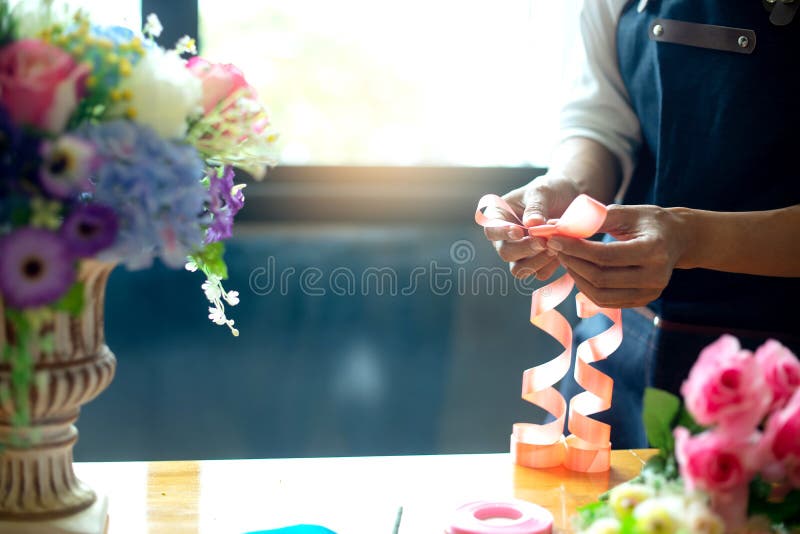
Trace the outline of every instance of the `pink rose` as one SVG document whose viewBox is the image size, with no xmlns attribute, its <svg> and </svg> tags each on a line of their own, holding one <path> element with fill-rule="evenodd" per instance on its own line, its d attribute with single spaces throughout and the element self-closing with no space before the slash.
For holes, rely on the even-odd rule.
<svg viewBox="0 0 800 534">
<path fill-rule="evenodd" d="M 800 360 L 787 348 L 775 340 L 769 340 L 755 351 L 755 358 L 763 372 L 767 383 L 772 392 L 772 400 L 770 411 L 783 407 L 795 391 L 800 389 Z"/>
<path fill-rule="evenodd" d="M 779 482 L 786 478 L 796 487 L 800 487 L 800 390 L 797 390 L 784 407 L 771 415 L 766 424 L 764 434 L 759 447 L 761 461 L 764 465 L 762 473 L 768 481 Z"/>
<path fill-rule="evenodd" d="M 10 43 L 0 50 L 0 103 L 6 108 L 14 122 L 41 129 L 51 133 L 58 133 L 62 131 L 84 93 L 86 79 L 90 72 L 90 66 L 83 64 L 78 64 L 66 51 L 35 39 L 24 39 Z"/>
<path fill-rule="evenodd" d="M 691 437 L 689 430 L 679 427 L 674 430 L 676 452 L 681 474 L 689 491 L 698 488 L 710 493 L 727 492 L 748 484 L 755 471 L 753 463 L 755 449 L 758 442 L 758 433 L 746 435 L 719 429 L 710 430 Z"/>
<path fill-rule="evenodd" d="M 729 335 L 725 335 L 703 350 L 691 370 L 688 378 L 680 388 L 688 409 L 699 424 L 706 426 L 720 424 L 743 433 L 748 434 L 759 424 L 766 413 L 771 402 L 771 395 L 764 395 L 767 385 L 758 363 L 749 351 L 742 350 L 737 339 Z"/>
<path fill-rule="evenodd" d="M 246 89 L 248 97 L 255 98 L 255 90 L 247 83 L 242 72 L 234 66 L 229 64 L 219 64 L 211 63 L 204 59 L 196 56 L 187 61 L 187 67 L 195 76 L 201 80 L 203 89 L 203 110 L 207 114 L 239 90 Z"/>
<path fill-rule="evenodd" d="M 744 434 L 719 428 L 691 436 L 688 430 L 679 426 L 674 432 L 676 457 L 685 486 L 688 491 L 700 489 L 710 493 L 713 510 L 722 517 L 726 525 L 726 532 L 734 532 L 746 519 L 747 506 L 749 490 L 748 485 L 757 470 L 753 462 L 759 438 L 758 433 Z"/>
</svg>

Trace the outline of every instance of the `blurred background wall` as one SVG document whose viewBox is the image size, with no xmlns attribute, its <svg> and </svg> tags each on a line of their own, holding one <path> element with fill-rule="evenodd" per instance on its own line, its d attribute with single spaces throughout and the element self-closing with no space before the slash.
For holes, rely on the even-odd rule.
<svg viewBox="0 0 800 534">
<path fill-rule="evenodd" d="M 274 123 L 283 135 L 283 158 L 262 183 L 247 182 L 247 202 L 226 253 L 231 276 L 225 287 L 240 291 L 242 303 L 229 311 L 242 334 L 238 339 L 208 321 L 201 275 L 162 268 L 136 272 L 117 267 L 109 281 L 106 306 L 106 340 L 119 359 L 116 378 L 108 390 L 81 412 L 77 460 L 138 460 L 492 452 L 506 450 L 512 423 L 540 421 L 544 415 L 520 399 L 521 371 L 557 354 L 558 345 L 528 323 L 530 291 L 541 283 L 516 283 L 472 219 L 478 197 L 487 192 L 503 193 L 542 173 L 554 138 L 558 113 L 577 54 L 573 46 L 575 3 L 534 0 L 410 0 L 401 4 L 380 0 L 117 0 L 74 0 L 108 22 L 138 26 L 150 12 L 158 13 L 165 28 L 159 43 L 169 46 L 185 34 L 197 36 L 201 56 L 239 66 L 274 113 Z"/>
</svg>

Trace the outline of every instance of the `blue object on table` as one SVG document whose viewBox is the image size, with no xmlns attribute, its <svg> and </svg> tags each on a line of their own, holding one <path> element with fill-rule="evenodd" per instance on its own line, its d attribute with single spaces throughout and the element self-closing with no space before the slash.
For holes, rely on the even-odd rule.
<svg viewBox="0 0 800 534">
<path fill-rule="evenodd" d="M 329 529 L 316 525 L 297 525 L 276 529 L 250 532 L 245 534 L 337 534 Z"/>
</svg>

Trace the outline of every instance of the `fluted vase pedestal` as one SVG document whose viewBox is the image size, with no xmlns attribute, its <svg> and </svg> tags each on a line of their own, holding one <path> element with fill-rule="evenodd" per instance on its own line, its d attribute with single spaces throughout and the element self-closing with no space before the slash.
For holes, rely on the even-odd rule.
<svg viewBox="0 0 800 534">
<path fill-rule="evenodd" d="M 0 401 L 0 532 L 48 534 L 103 534 L 107 525 L 107 500 L 77 479 L 73 470 L 73 448 L 79 436 L 75 425 L 81 406 L 92 400 L 110 384 L 116 367 L 115 357 L 104 342 L 103 312 L 106 281 L 115 264 L 89 260 L 81 261 L 79 279 L 84 283 L 84 302 L 81 314 L 74 316 L 59 312 L 50 320 L 44 322 L 34 336 L 29 349 L 34 365 L 34 379 L 29 391 L 30 423 L 24 427 L 12 423 L 14 408 L 10 395 L 2 395 Z M 15 339 L 15 333 L 9 321 L 0 322 L 0 355 Z M 11 367 L 3 360 L 0 364 L 0 388 L 7 392 L 11 390 Z M 5 317 L 2 302 L 0 299 L 0 317 Z M 47 337 L 52 337 L 52 343 L 41 343 Z"/>
</svg>

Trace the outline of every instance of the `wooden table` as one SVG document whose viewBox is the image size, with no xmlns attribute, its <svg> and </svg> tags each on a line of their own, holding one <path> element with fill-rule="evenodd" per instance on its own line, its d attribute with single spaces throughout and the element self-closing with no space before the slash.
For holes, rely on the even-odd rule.
<svg viewBox="0 0 800 534">
<path fill-rule="evenodd" d="M 301 523 L 321 524 L 340 534 L 392 534 L 399 506 L 404 508 L 399 532 L 403 534 L 440 534 L 451 513 L 458 505 L 471 500 L 519 498 L 542 505 L 552 512 L 559 532 L 569 532 L 568 525 L 575 508 L 591 501 L 609 488 L 635 476 L 654 451 L 614 451 L 611 472 L 596 474 L 579 474 L 562 469 L 534 470 L 513 466 L 508 454 L 488 454 L 343 458 L 117 463 L 77 463 L 75 469 L 80 478 L 110 498 L 110 534 L 144 533 L 217 533 L 234 534 Z"/>
</svg>

